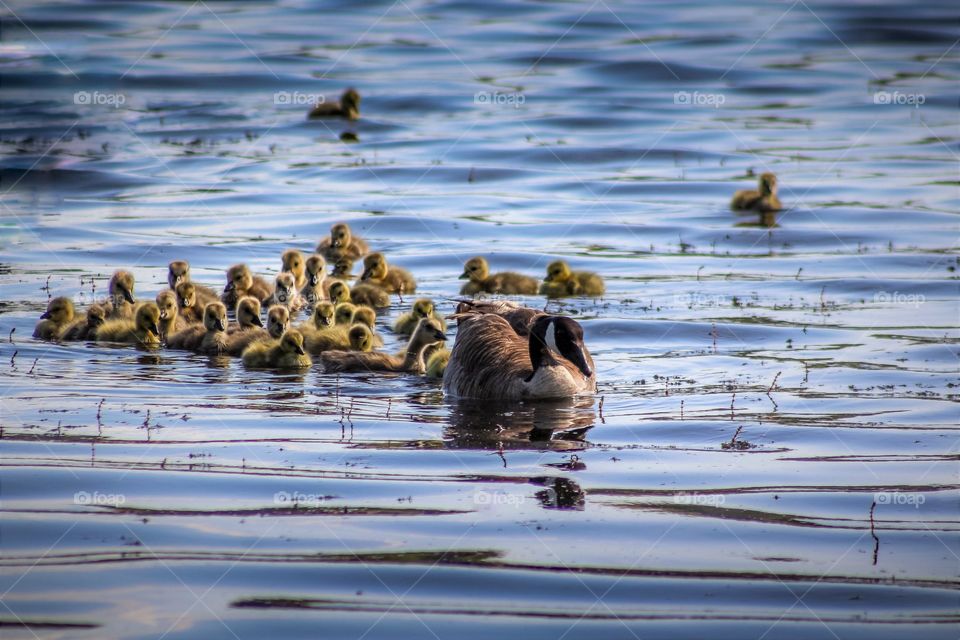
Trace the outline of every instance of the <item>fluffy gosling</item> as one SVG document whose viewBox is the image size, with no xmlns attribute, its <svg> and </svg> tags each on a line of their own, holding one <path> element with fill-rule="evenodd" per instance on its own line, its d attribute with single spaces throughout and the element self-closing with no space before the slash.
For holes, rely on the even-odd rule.
<svg viewBox="0 0 960 640">
<path fill-rule="evenodd" d="M 119 342 L 135 344 L 148 348 L 155 348 L 160 346 L 160 331 L 158 325 L 160 318 L 160 310 L 154 302 L 150 301 L 138 306 L 132 320 L 127 318 L 116 318 L 108 320 L 96 330 L 96 340 L 103 342 Z"/>
<path fill-rule="evenodd" d="M 239 298 L 249 295 L 254 297 L 263 302 L 267 300 L 272 293 L 272 289 L 266 280 L 258 276 L 254 276 L 246 264 L 238 264 L 229 268 L 226 273 L 227 282 L 220 300 L 227 306 L 235 306 Z"/>
<path fill-rule="evenodd" d="M 203 325 L 189 325 L 183 330 L 168 337 L 167 342 L 169 348 L 193 351 L 197 353 L 209 355 L 218 355 L 225 352 L 227 337 L 227 311 L 225 305 L 219 302 L 210 302 L 204 309 Z"/>
<path fill-rule="evenodd" d="M 109 319 L 126 318 L 133 318 L 136 300 L 134 294 L 135 283 L 133 275 L 129 272 L 124 270 L 118 270 L 112 276 L 108 286 L 109 298 L 107 305 L 107 315 Z"/>
<path fill-rule="evenodd" d="M 169 290 L 164 290 L 157 294 L 155 301 L 158 307 L 160 313 L 158 325 L 161 339 L 165 340 L 172 334 L 187 327 L 187 322 L 179 315 L 179 311 L 176 294 Z"/>
<path fill-rule="evenodd" d="M 75 320 L 75 310 L 72 301 L 66 297 L 58 297 L 52 299 L 48 304 L 46 311 L 40 316 L 40 320 L 36 325 L 32 337 L 44 340 L 57 340 Z"/>
<path fill-rule="evenodd" d="M 242 359 L 245 366 L 251 368 L 303 369 L 311 366 L 312 362 L 311 357 L 305 353 L 303 335 L 295 329 L 289 329 L 279 340 L 266 342 L 254 342 L 243 352 Z"/>
<path fill-rule="evenodd" d="M 282 272 L 277 274 L 275 281 L 274 293 L 264 302 L 269 306 L 274 305 L 279 305 L 287 307 L 293 313 L 299 311 L 305 306 L 305 302 L 301 297 L 297 288 L 294 274 L 287 272 Z"/>
<path fill-rule="evenodd" d="M 180 284 L 186 282 L 192 282 L 190 275 L 190 267 L 188 261 L 177 260 L 169 263 L 168 268 L 167 282 L 170 289 L 175 291 Z M 200 310 L 208 303 L 219 299 L 219 297 L 213 289 L 199 284 L 193 283 L 195 287 L 195 292 L 200 302 Z"/>
<path fill-rule="evenodd" d="M 334 305 L 352 301 L 350 289 L 343 281 L 334 281 L 330 286 L 328 293 L 329 299 Z"/>
<path fill-rule="evenodd" d="M 303 255 L 299 250 L 293 249 L 288 249 L 282 253 L 281 257 L 282 265 L 281 271 L 293 274 L 295 281 L 295 285 L 298 290 L 302 289 L 306 281 L 306 270 L 305 261 Z"/>
<path fill-rule="evenodd" d="M 538 288 L 537 282 L 535 278 L 512 272 L 501 272 L 490 275 L 488 262 L 480 256 L 469 259 L 465 264 L 463 273 L 458 278 L 468 280 L 462 287 L 460 291 L 460 295 L 475 295 L 481 293 L 512 295 L 536 295 Z"/>
<path fill-rule="evenodd" d="M 90 340 L 95 338 L 96 330 L 106 321 L 106 311 L 100 304 L 93 304 L 87 309 L 85 317 L 75 320 L 64 332 L 61 337 L 62 340 L 69 341 Z"/>
<path fill-rule="evenodd" d="M 271 338 L 278 339 L 288 330 L 290 323 L 290 314 L 288 308 L 278 305 L 268 308 L 267 321 L 267 330 Z"/>
<path fill-rule="evenodd" d="M 416 283 L 412 275 L 404 269 L 397 267 L 390 267 L 387 263 L 385 256 L 381 253 L 377 252 L 364 257 L 364 270 L 360 281 L 377 286 L 389 293 L 414 293 L 416 289 Z"/>
<path fill-rule="evenodd" d="M 762 212 L 778 211 L 783 208 L 777 196 L 777 178 L 773 173 L 765 172 L 759 176 L 758 190 L 740 190 L 736 191 L 731 202 L 731 208 L 735 210 L 750 210 Z"/>
<path fill-rule="evenodd" d="M 304 265 L 305 278 L 300 293 L 308 308 L 313 308 L 319 303 L 326 300 L 326 279 L 325 275 L 326 265 L 325 259 L 320 254 L 314 254 L 307 258 Z"/>
<path fill-rule="evenodd" d="M 196 285 L 188 281 L 179 283 L 175 289 L 179 310 L 179 315 L 188 324 L 197 324 L 202 323 L 204 305 L 199 302 L 196 290 Z"/>
<path fill-rule="evenodd" d="M 551 262 L 547 269 L 547 274 L 540 288 L 540 294 L 552 298 L 574 297 L 578 296 L 593 297 L 602 297 L 605 292 L 605 286 L 601 277 L 595 273 L 583 271 L 572 271 L 564 260 Z"/>
<path fill-rule="evenodd" d="M 350 291 L 350 298 L 352 302 L 374 308 L 385 308 L 390 306 L 390 297 L 386 290 L 371 284 L 362 282 L 355 285 Z"/>
<path fill-rule="evenodd" d="M 430 346 L 447 339 L 437 322 L 430 317 L 420 320 L 409 341 L 405 350 L 395 355 L 379 352 L 368 352 L 328 351 L 320 356 L 326 372 L 358 372 L 373 371 L 423 373 L 425 369 L 424 352 Z"/>
<path fill-rule="evenodd" d="M 350 227 L 345 223 L 336 223 L 331 228 L 330 236 L 321 240 L 316 248 L 316 252 L 322 255 L 329 261 L 335 261 L 342 257 L 346 257 L 355 260 L 360 258 L 367 254 L 369 250 L 367 243 L 360 238 L 353 236 Z"/>
<path fill-rule="evenodd" d="M 250 344 L 256 341 L 270 340 L 271 336 L 264 328 L 260 317 L 261 305 L 259 301 L 252 297 L 248 296 L 239 300 L 235 313 L 237 320 L 236 324 L 229 326 L 227 332 L 227 338 L 224 352 L 232 356 L 240 356 Z"/>
<path fill-rule="evenodd" d="M 432 317 L 438 322 L 442 330 L 446 330 L 446 325 L 442 316 L 436 312 L 434 303 L 431 299 L 425 298 L 420 298 L 415 301 L 410 311 L 401 315 L 395 322 L 393 326 L 393 332 L 406 336 L 410 336 L 417 324 L 422 318 Z"/>
<path fill-rule="evenodd" d="M 321 102 L 315 105 L 308 114 L 308 118 L 312 119 L 331 118 L 345 118 L 349 120 L 357 120 L 360 116 L 359 108 L 361 99 L 359 94 L 354 88 L 348 88 L 342 94 L 339 101 Z"/>
<path fill-rule="evenodd" d="M 426 361 L 425 376 L 437 379 L 442 379 L 445 370 L 450 358 L 450 351 L 445 348 L 437 348 L 429 356 Z"/>
</svg>

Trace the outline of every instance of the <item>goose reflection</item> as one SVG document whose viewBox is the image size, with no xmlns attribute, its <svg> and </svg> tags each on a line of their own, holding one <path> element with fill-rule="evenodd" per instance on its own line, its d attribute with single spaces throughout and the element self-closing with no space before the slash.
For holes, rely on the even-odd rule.
<svg viewBox="0 0 960 640">
<path fill-rule="evenodd" d="M 750 227 L 773 228 L 778 227 L 777 218 L 777 211 L 745 211 L 736 213 L 740 221 L 735 224 L 736 227 Z"/>
<path fill-rule="evenodd" d="M 495 403 L 462 400 L 449 402 L 449 425 L 443 431 L 448 448 L 480 449 L 487 448 L 520 449 L 536 449 L 566 451 L 582 450 L 590 446 L 585 441 L 585 435 L 594 425 L 597 419 L 593 397 L 570 400 L 525 404 L 507 403 L 500 405 Z"/>
</svg>

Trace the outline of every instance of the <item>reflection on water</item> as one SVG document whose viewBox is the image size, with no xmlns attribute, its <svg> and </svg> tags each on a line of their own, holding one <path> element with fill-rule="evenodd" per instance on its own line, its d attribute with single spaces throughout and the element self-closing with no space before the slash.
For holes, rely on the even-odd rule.
<svg viewBox="0 0 960 640">
<path fill-rule="evenodd" d="M 0 408 L 0 623 L 4 638 L 514 638 L 678 637 L 785 638 L 956 637 L 959 484 L 957 480 L 958 235 L 955 7 L 948 3 L 546 3 L 488 2 L 316 3 L 5 3 L 0 60 L 4 96 L 0 129 L 0 369 L 5 373 Z M 165 285 L 168 261 L 189 260 L 193 279 L 221 290 L 226 267 L 241 261 L 272 281 L 285 248 L 310 252 L 340 219 L 418 278 L 418 292 L 452 313 L 465 260 L 484 254 L 494 269 L 540 276 L 555 258 L 606 278 L 604 299 L 551 301 L 549 308 L 579 319 L 599 371 L 597 398 L 506 406 L 446 401 L 437 381 L 400 375 L 336 375 L 246 370 L 236 359 L 81 343 L 50 345 L 28 337 L 50 298 L 69 295 L 79 307 L 102 298 L 114 268 L 133 271 L 138 299 L 150 300 Z M 775 172 L 784 209 L 774 214 L 732 212 L 731 196 Z M 352 86 L 364 95 L 360 121 L 305 120 L 307 105 Z M 389 352 L 403 348 L 389 326 L 414 301 L 407 296 L 376 320 Z"/>
</svg>

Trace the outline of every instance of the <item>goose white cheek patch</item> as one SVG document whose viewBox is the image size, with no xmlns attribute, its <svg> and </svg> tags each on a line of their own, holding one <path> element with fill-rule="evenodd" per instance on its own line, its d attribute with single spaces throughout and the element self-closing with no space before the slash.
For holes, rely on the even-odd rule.
<svg viewBox="0 0 960 640">
<path fill-rule="evenodd" d="M 560 353 L 556 341 L 556 334 L 557 328 L 555 320 L 551 320 L 547 328 L 545 336 L 545 343 L 547 347 L 556 353 Z"/>
</svg>

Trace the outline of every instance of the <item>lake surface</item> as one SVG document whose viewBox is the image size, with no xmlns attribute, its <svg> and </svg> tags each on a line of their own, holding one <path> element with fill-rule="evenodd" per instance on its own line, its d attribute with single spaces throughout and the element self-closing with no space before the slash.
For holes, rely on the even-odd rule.
<svg viewBox="0 0 960 640">
<path fill-rule="evenodd" d="M 0 620 L 4 638 L 678 638 L 956 638 L 960 621 L 958 396 L 960 347 L 957 8 L 955 3 L 851 2 L 526 2 L 34 3 L 3 3 L 0 240 L 0 500 Z M 235 360 L 78 343 L 53 345 L 29 337 L 50 296 L 67 295 L 84 304 L 101 295 L 114 268 L 133 270 L 141 299 L 162 289 L 169 260 L 189 259 L 194 279 L 221 288 L 226 266 L 244 260 L 260 273 L 274 274 L 286 247 L 309 251 L 341 219 L 415 276 L 444 313 L 453 310 L 463 261 L 482 253 L 499 269 L 541 275 L 557 256 L 607 278 L 608 296 L 549 305 L 580 320 L 599 373 L 598 397 L 566 403 L 479 407 L 446 401 L 436 381 L 406 376 L 287 374 L 246 370 Z M 763 170 L 777 173 L 786 209 L 773 220 L 729 212 L 732 191 L 752 187 Z M 361 121 L 306 121 L 307 103 L 350 86 L 363 94 Z M 389 350 L 401 344 L 387 326 L 412 303 L 409 295 L 378 319 Z"/>
</svg>

